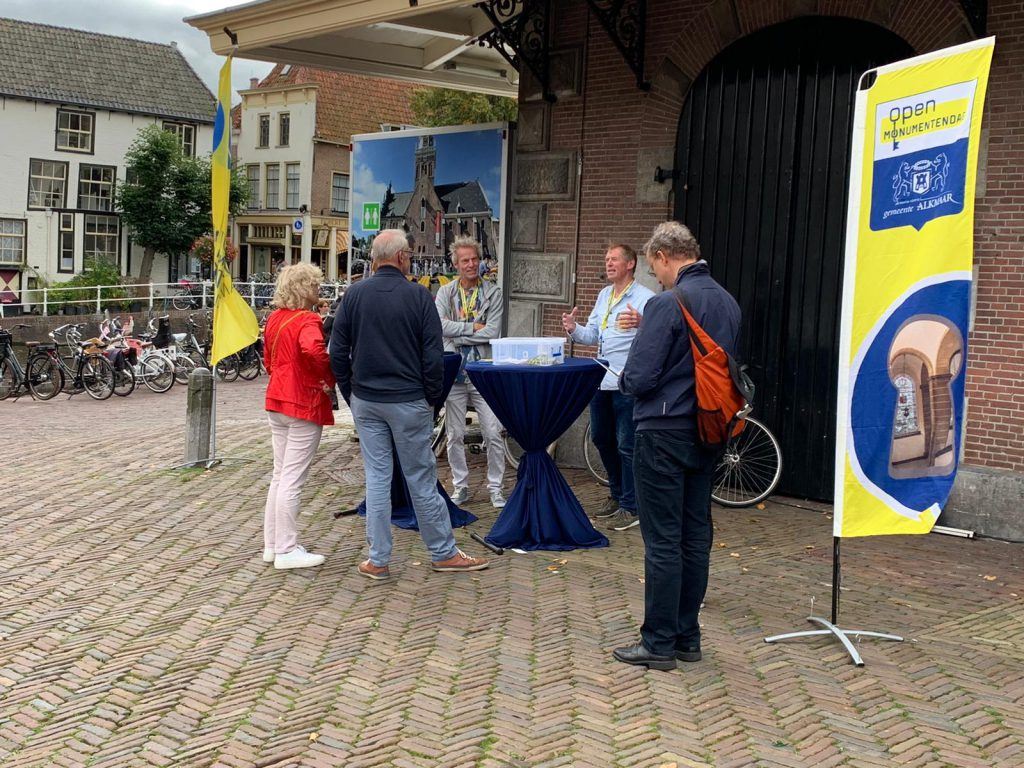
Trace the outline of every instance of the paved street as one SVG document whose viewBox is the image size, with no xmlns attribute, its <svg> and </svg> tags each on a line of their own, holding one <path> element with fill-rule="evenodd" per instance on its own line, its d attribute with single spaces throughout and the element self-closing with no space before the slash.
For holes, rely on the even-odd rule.
<svg viewBox="0 0 1024 768">
<path fill-rule="evenodd" d="M 260 561 L 263 500 L 271 467 L 260 380 L 219 388 L 219 444 L 224 455 L 254 459 L 205 472 L 166 470 L 183 456 L 184 388 L 97 403 L 80 396 L 46 403 L 0 402 L 0 429 L 6 437 L 7 472 L 0 507 L 0 765 L 9 768 L 61 766 L 467 766 L 816 766 L 1022 766 L 1024 757 L 1024 546 L 938 536 L 877 538 L 844 542 L 843 624 L 905 633 L 905 644 L 864 640 L 859 646 L 868 666 L 857 670 L 837 645 L 822 639 L 768 647 L 763 635 L 804 628 L 810 607 L 827 616 L 831 544 L 829 511 L 774 503 L 761 510 L 717 511 L 711 586 L 703 615 L 705 660 L 668 673 L 640 671 L 611 661 L 611 648 L 635 640 L 642 611 L 643 546 L 638 530 L 616 535 L 608 550 L 504 555 L 480 574 L 434 575 L 417 534 L 397 530 L 392 582 L 377 584 L 354 571 L 364 553 L 363 522 L 330 515 L 362 497 L 362 465 L 347 426 L 328 428 L 305 494 L 300 541 L 328 557 L 324 568 L 280 573 Z M 602 489 L 574 471 L 569 477 L 589 510 L 601 503 Z M 474 528 L 484 534 L 495 517 L 481 492 L 469 507 L 483 519 Z M 474 555 L 483 550 L 459 530 L 459 542 Z"/>
</svg>

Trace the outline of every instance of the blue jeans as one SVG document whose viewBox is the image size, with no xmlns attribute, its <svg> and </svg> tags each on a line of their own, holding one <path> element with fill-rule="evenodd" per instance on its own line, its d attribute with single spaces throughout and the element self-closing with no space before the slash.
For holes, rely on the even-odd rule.
<svg viewBox="0 0 1024 768">
<path fill-rule="evenodd" d="M 668 656 L 676 651 L 700 645 L 701 638 L 698 615 L 707 587 L 713 530 L 710 506 L 713 471 L 719 454 L 699 445 L 695 430 L 641 430 L 636 435 L 636 461 L 634 465 L 641 531 L 645 546 L 645 615 L 641 633 L 644 645 L 651 653 Z"/>
<path fill-rule="evenodd" d="M 633 465 L 635 425 L 633 417 L 634 399 L 617 391 L 599 390 L 590 403 L 591 438 L 599 453 L 608 475 L 611 496 L 622 509 L 635 514 L 637 509 L 634 486 Z"/>
<path fill-rule="evenodd" d="M 389 564 L 392 548 L 391 514 L 392 444 L 396 448 L 418 523 L 421 536 L 434 562 L 454 557 L 457 551 L 447 506 L 437 489 L 436 461 L 431 447 L 433 410 L 425 400 L 401 403 L 386 403 L 361 400 L 353 395 L 350 405 L 358 432 L 366 476 L 366 529 L 370 562 L 378 567 Z"/>
</svg>

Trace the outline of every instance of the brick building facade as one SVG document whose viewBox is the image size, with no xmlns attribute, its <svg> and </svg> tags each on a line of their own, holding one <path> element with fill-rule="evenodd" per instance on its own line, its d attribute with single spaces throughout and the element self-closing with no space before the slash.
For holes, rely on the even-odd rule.
<svg viewBox="0 0 1024 768">
<path fill-rule="evenodd" d="M 590 308 L 604 284 L 602 258 L 606 243 L 619 240 L 641 246 L 656 224 L 677 214 L 672 181 L 654 182 L 656 168 L 672 169 L 677 159 L 677 133 L 684 105 L 702 71 L 733 43 L 763 29 L 809 15 L 860 20 L 896 34 L 918 54 L 975 38 L 961 3 L 951 0 L 919 2 L 718 0 L 711 2 L 652 0 L 647 3 L 646 75 L 652 84 L 649 91 L 639 89 L 634 75 L 586 2 L 566 0 L 553 3 L 551 88 L 558 101 L 547 103 L 536 81 L 523 72 L 517 169 L 519 182 L 513 193 L 512 273 L 521 263 L 535 265 L 543 288 L 567 294 L 565 300 L 520 302 L 512 289 L 509 333 L 559 335 L 561 314 L 573 305 Z M 994 0 L 988 4 L 987 33 L 997 38 L 986 107 L 976 206 L 976 296 L 968 360 L 966 436 L 958 485 L 942 522 L 1013 538 L 1024 538 L 1019 506 L 1024 496 L 1024 261 L 1024 180 L 1019 169 L 1024 156 L 1024 81 L 1019 74 L 1024 58 L 1024 16 L 1019 2 Z M 522 180 L 545 175 L 564 180 L 564 195 L 546 194 L 542 203 Z M 563 269 L 576 275 L 576 285 L 567 287 L 551 276 Z M 537 286 L 523 284 L 519 292 L 535 294 Z M 834 397 L 825 416 L 834 418 Z"/>
</svg>

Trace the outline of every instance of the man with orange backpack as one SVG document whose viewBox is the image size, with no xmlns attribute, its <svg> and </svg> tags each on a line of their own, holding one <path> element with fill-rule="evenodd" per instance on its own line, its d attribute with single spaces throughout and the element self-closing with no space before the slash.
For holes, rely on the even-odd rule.
<svg viewBox="0 0 1024 768">
<path fill-rule="evenodd" d="M 648 269 L 666 290 L 649 301 L 619 382 L 621 392 L 635 398 L 636 433 L 633 464 L 640 525 L 645 544 L 645 615 L 639 644 L 615 649 L 613 656 L 621 662 L 663 670 L 675 669 L 678 660 L 693 662 L 702 659 L 698 614 L 707 586 L 712 535 L 710 503 L 713 471 L 720 453 L 713 444 L 727 432 L 740 428 L 735 413 L 711 412 L 705 394 L 728 377 L 727 363 L 736 355 L 741 315 L 735 299 L 713 279 L 695 238 L 684 224 L 672 221 L 658 225 L 644 249 Z M 724 392 L 725 400 L 743 402 L 734 392 Z M 699 354 L 701 370 L 695 369 L 694 349 Z M 698 388 L 702 391 L 699 423 Z"/>
</svg>

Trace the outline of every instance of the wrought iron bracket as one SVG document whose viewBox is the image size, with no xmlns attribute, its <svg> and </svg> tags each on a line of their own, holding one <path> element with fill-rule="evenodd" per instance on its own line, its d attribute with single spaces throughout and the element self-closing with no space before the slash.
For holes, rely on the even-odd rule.
<svg viewBox="0 0 1024 768">
<path fill-rule="evenodd" d="M 636 77 L 637 88 L 645 91 L 650 90 L 651 84 L 645 77 L 646 0 L 586 0 L 589 6 L 598 19 Z"/>
<path fill-rule="evenodd" d="M 961 7 L 972 29 L 977 37 L 985 37 L 987 26 L 987 0 L 960 0 Z"/>
<path fill-rule="evenodd" d="M 550 0 L 486 0 L 475 5 L 490 19 L 492 29 L 477 37 L 478 44 L 496 50 L 518 71 L 522 71 L 521 65 L 525 65 L 537 79 L 541 86 L 544 99 L 553 103 L 556 99 L 550 88 L 550 50 L 549 46 Z"/>
</svg>

